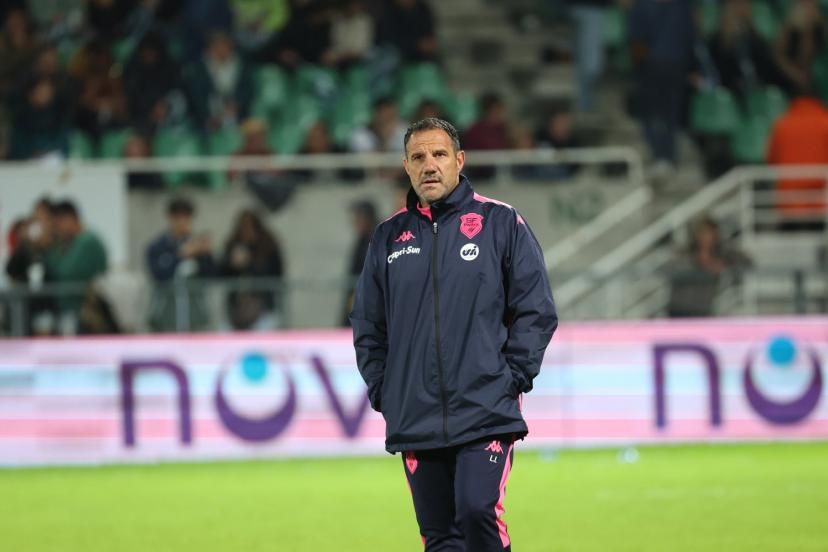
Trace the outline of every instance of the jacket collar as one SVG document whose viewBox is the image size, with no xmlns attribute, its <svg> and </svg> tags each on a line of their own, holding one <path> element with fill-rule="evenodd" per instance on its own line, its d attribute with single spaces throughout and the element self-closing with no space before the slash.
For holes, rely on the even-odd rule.
<svg viewBox="0 0 828 552">
<path fill-rule="evenodd" d="M 431 205 L 431 210 L 434 215 L 438 215 L 452 211 L 458 208 L 462 205 L 472 200 L 474 196 L 474 191 L 468 179 L 464 174 L 459 175 L 459 183 L 451 193 L 446 198 L 439 200 Z M 417 207 L 419 200 L 412 186 L 408 191 L 406 207 L 410 213 L 418 214 Z"/>
</svg>

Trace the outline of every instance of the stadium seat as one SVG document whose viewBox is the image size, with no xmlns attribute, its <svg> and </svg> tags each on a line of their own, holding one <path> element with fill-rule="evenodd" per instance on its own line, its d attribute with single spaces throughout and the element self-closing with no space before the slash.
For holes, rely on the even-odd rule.
<svg viewBox="0 0 828 552">
<path fill-rule="evenodd" d="M 152 144 L 153 155 L 157 157 L 186 157 L 199 156 L 202 152 L 201 144 L 197 136 L 185 129 L 176 128 L 158 130 Z M 185 172 L 171 171 L 165 173 L 164 179 L 169 187 L 178 187 L 185 183 L 196 183 L 202 180 L 201 175 Z"/>
<path fill-rule="evenodd" d="M 329 129 L 334 142 L 340 145 L 346 144 L 349 137 L 354 128 L 367 124 L 371 119 L 372 114 L 371 97 L 365 92 L 350 92 L 341 94 L 328 120 Z"/>
<path fill-rule="evenodd" d="M 771 122 L 764 117 L 753 117 L 738 125 L 731 136 L 731 150 L 734 157 L 739 163 L 763 163 L 766 158 L 767 145 L 771 130 Z"/>
<path fill-rule="evenodd" d="M 206 140 L 206 153 L 211 156 L 229 156 L 239 150 L 242 144 L 242 137 L 238 128 L 230 127 L 231 128 L 222 129 L 209 134 Z M 213 171 L 207 174 L 207 180 L 210 187 L 214 189 L 220 189 L 225 187 L 227 183 L 226 171 Z"/>
<path fill-rule="evenodd" d="M 603 38 L 604 46 L 608 48 L 616 48 L 624 45 L 627 33 L 626 24 L 626 14 L 620 7 L 615 6 L 607 11 L 604 21 L 604 27 Z"/>
<path fill-rule="evenodd" d="M 824 51 L 815 61 L 812 67 L 812 77 L 815 90 L 817 94 L 824 102 L 828 102 L 828 51 Z"/>
<path fill-rule="evenodd" d="M 708 36 L 712 34 L 717 30 L 719 25 L 720 11 L 719 2 L 713 1 L 703 0 L 700 2 L 696 3 L 700 12 L 700 24 L 703 35 Z"/>
<path fill-rule="evenodd" d="M 398 89 L 401 95 L 404 91 L 415 91 L 423 98 L 429 97 L 437 100 L 441 99 L 446 94 L 447 90 L 445 80 L 439 67 L 433 63 L 420 63 L 407 66 L 401 70 L 398 85 Z"/>
<path fill-rule="evenodd" d="M 115 41 L 112 45 L 111 50 L 114 61 L 119 64 L 125 64 L 132 54 L 137 44 L 137 43 L 134 37 L 128 37 Z"/>
<path fill-rule="evenodd" d="M 728 134 L 734 131 L 740 123 L 741 118 L 739 110 L 732 94 L 726 89 L 720 87 L 701 91 L 692 98 L 691 109 L 691 129 L 702 134 Z"/>
<path fill-rule="evenodd" d="M 478 114 L 478 107 L 476 98 L 467 94 L 452 94 L 444 98 L 443 107 L 449 120 L 460 130 L 464 130 L 470 126 L 476 119 Z"/>
<path fill-rule="evenodd" d="M 312 95 L 318 98 L 329 98 L 336 93 L 338 86 L 337 75 L 334 70 L 319 66 L 311 65 L 303 65 L 296 69 L 292 81 L 291 89 L 293 94 L 308 95 Z"/>
<path fill-rule="evenodd" d="M 228 127 L 209 134 L 206 141 L 206 151 L 208 155 L 215 156 L 229 156 L 238 150 L 242 144 L 242 137 L 238 128 L 232 127 Z"/>
<path fill-rule="evenodd" d="M 370 76 L 368 68 L 364 65 L 355 65 L 344 72 L 342 76 L 342 87 L 345 92 L 353 94 L 366 94 L 370 95 Z"/>
<path fill-rule="evenodd" d="M 288 124 L 280 124 L 273 127 L 269 132 L 268 141 L 271 148 L 280 154 L 296 154 L 300 152 L 304 144 L 307 134 L 308 128 L 303 128 L 299 126 Z"/>
<path fill-rule="evenodd" d="M 279 68 L 271 66 L 265 66 L 258 69 L 256 73 L 256 86 L 257 92 L 252 111 L 255 116 L 267 119 L 274 117 L 283 105 L 288 95 L 288 84 L 287 79 L 284 74 Z"/>
<path fill-rule="evenodd" d="M 747 116 L 750 118 L 764 118 L 771 122 L 787 109 L 788 101 L 783 92 L 778 87 L 765 87 L 755 89 L 749 92 L 747 96 Z"/>
<path fill-rule="evenodd" d="M 778 26 L 777 22 L 777 18 L 771 5 L 767 0 L 753 1 L 751 5 L 752 15 L 752 19 L 753 25 L 756 30 L 765 40 L 772 41 L 775 37 Z"/>
<path fill-rule="evenodd" d="M 304 132 L 308 129 L 321 118 L 322 108 L 319 100 L 311 95 L 293 95 L 289 99 L 285 106 L 279 119 L 279 123 L 300 127 Z"/>
<path fill-rule="evenodd" d="M 93 146 L 91 141 L 86 134 L 77 130 L 75 130 L 70 133 L 69 140 L 69 158 L 74 159 L 89 159 L 93 157 Z"/>
<path fill-rule="evenodd" d="M 123 151 L 130 134 L 130 130 L 115 130 L 104 133 L 100 139 L 98 157 L 105 159 L 115 159 L 123 157 Z"/>
</svg>

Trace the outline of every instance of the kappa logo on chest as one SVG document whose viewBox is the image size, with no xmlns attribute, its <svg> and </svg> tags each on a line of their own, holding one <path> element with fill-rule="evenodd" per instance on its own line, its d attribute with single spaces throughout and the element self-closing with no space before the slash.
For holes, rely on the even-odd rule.
<svg viewBox="0 0 828 552">
<path fill-rule="evenodd" d="M 475 213 L 468 213 L 460 216 L 460 232 L 465 236 L 470 239 L 472 238 L 482 231 L 484 218 L 482 215 Z"/>
</svg>

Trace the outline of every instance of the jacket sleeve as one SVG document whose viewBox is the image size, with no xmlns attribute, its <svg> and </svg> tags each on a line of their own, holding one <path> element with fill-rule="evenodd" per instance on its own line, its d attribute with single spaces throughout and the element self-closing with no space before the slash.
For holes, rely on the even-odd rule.
<svg viewBox="0 0 828 552">
<path fill-rule="evenodd" d="M 388 345 L 384 296 L 382 284 L 382 277 L 377 260 L 375 243 L 372 241 L 368 248 L 362 272 L 356 284 L 354 302 L 350 318 L 353 331 L 358 370 L 368 387 L 368 394 L 371 405 L 374 410 L 381 412 L 381 390 L 386 364 Z"/>
<path fill-rule="evenodd" d="M 508 328 L 508 338 L 502 350 L 513 375 L 515 397 L 520 393 L 528 392 L 533 388 L 532 380 L 538 375 L 546 348 L 558 324 L 558 318 L 556 312 L 541 248 L 531 231 L 520 216 L 515 212 L 515 224 L 510 258 L 507 259 L 506 276 L 506 296 L 507 304 L 506 321 Z"/>
</svg>

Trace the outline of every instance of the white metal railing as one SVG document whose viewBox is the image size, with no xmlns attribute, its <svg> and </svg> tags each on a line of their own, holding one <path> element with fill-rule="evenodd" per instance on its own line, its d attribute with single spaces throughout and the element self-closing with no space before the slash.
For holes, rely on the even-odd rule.
<svg viewBox="0 0 828 552">
<path fill-rule="evenodd" d="M 288 170 L 300 169 L 319 170 L 402 168 L 402 153 L 395 153 L 341 153 L 301 155 L 229 156 L 203 156 L 157 157 L 138 159 L 77 160 L 73 159 L 61 162 L 41 160 L 4 162 L 8 166 L 52 165 L 56 168 L 69 169 L 74 166 L 94 165 L 99 166 L 105 165 L 122 167 L 127 173 L 180 172 L 212 172 L 232 170 L 249 171 L 281 169 Z M 628 168 L 628 178 L 633 182 L 644 183 L 644 171 L 641 156 L 634 148 L 626 146 L 597 147 L 550 150 L 512 150 L 468 151 L 466 161 L 468 166 L 493 166 L 497 167 L 534 166 L 561 164 L 598 165 L 608 163 L 624 163 Z"/>
<path fill-rule="evenodd" d="M 621 245 L 578 274 L 563 282 L 556 290 L 556 301 L 561 310 L 574 309 L 576 305 L 591 296 L 596 297 L 604 291 L 600 288 L 619 274 L 640 263 L 645 266 L 648 258 L 661 242 L 673 237 L 682 237 L 691 221 L 704 214 L 712 213 L 716 219 L 731 218 L 737 222 L 735 232 L 741 245 L 750 249 L 759 232 L 774 232 L 777 223 L 789 220 L 776 208 L 780 199 L 787 201 L 820 201 L 828 205 L 828 186 L 819 192 L 783 192 L 758 189 L 760 184 L 772 183 L 780 179 L 792 180 L 819 179 L 828 182 L 828 166 L 791 166 L 787 167 L 743 166 L 732 170 L 667 212 Z M 828 244 L 828 212 L 823 211 L 807 220 L 823 222 L 822 241 Z M 749 297 L 750 289 L 746 287 L 744 301 L 752 311 L 756 310 L 755 298 Z M 662 254 L 659 263 L 648 268 L 655 269 L 663 267 L 666 259 Z M 614 310 L 605 300 L 605 311 Z M 600 298 L 593 303 L 603 304 Z M 652 294 L 651 288 L 645 294 Z"/>
</svg>

